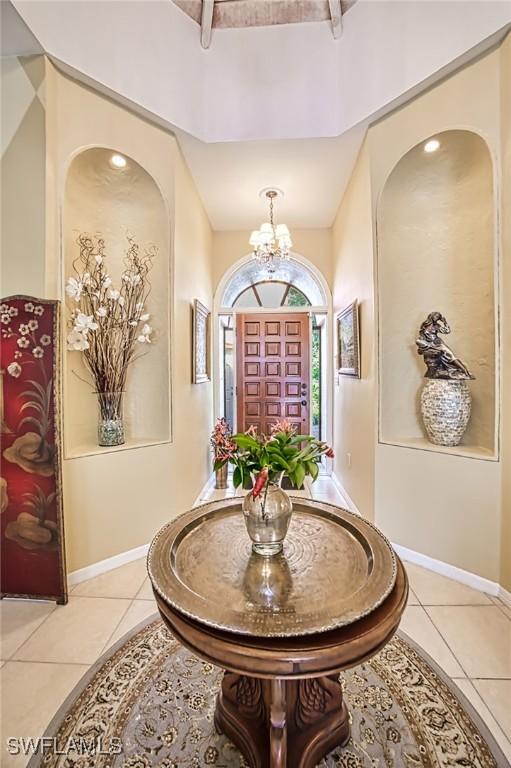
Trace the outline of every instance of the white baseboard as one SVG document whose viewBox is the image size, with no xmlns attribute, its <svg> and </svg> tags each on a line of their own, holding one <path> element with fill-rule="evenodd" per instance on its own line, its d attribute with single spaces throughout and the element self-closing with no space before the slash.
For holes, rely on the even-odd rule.
<svg viewBox="0 0 511 768">
<path fill-rule="evenodd" d="M 420 566 L 477 590 L 498 597 L 505 603 L 511 606 L 511 593 L 508 592 L 496 582 L 492 581 L 473 573 L 421 553 L 398 544 L 392 543 L 392 545 L 399 556 L 404 560 Z M 360 514 L 356 506 L 337 477 L 332 473 L 332 480 L 339 491 L 349 504 L 351 511 Z"/>
<path fill-rule="evenodd" d="M 146 556 L 150 545 L 146 544 L 124 552 L 69 573 L 67 578 L 69 586 L 74 586 L 79 583 L 121 566 Z"/>
<path fill-rule="evenodd" d="M 499 591 L 502 589 L 498 583 L 487 579 L 478 575 L 455 566 L 415 551 L 401 545 L 392 543 L 393 548 L 402 559 L 411 563 L 421 566 L 441 575 L 468 586 L 476 590 L 495 596 L 499 596 Z"/>
<path fill-rule="evenodd" d="M 341 495 L 346 501 L 350 511 L 360 515 L 360 512 L 352 499 L 335 474 L 332 471 L 331 477 L 332 481 Z"/>
<path fill-rule="evenodd" d="M 203 499 L 207 497 L 207 492 L 214 487 L 215 483 L 215 473 L 212 473 L 209 477 L 198 495 L 195 500 L 193 504 L 194 507 L 200 505 Z"/>
<path fill-rule="evenodd" d="M 68 574 L 67 580 L 70 587 L 89 579 L 146 556 L 149 548 L 149 543 L 141 546 L 121 553 L 72 572 Z M 206 492 L 214 483 L 214 472 L 208 479 L 194 503 L 194 506 L 199 505 Z"/>
</svg>

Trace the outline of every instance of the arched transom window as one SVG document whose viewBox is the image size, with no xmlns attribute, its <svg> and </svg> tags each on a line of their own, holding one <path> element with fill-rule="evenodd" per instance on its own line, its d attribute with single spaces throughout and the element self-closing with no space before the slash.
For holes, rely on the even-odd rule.
<svg viewBox="0 0 511 768">
<path fill-rule="evenodd" d="M 314 274 L 306 265 L 292 258 L 281 263 L 270 280 L 266 270 L 253 260 L 246 261 L 232 275 L 225 289 L 222 297 L 221 306 L 225 308 L 247 309 L 258 308 L 271 309 L 281 307 L 313 306 L 318 307 L 326 305 L 327 301 L 323 288 Z"/>
</svg>

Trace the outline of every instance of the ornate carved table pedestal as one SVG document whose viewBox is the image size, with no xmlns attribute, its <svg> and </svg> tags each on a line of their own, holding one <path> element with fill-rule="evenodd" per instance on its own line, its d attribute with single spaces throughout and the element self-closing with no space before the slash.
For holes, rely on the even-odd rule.
<svg viewBox="0 0 511 768">
<path fill-rule="evenodd" d="M 197 507 L 163 528 L 153 542 L 149 554 L 149 571 L 160 613 L 173 634 L 195 654 L 226 669 L 214 716 L 217 727 L 237 745 L 253 768 L 311 768 L 333 748 L 346 743 L 350 735 L 348 713 L 338 678 L 339 672 L 360 663 L 377 653 L 395 633 L 407 600 L 408 584 L 404 568 L 382 535 L 371 524 L 345 510 L 316 501 L 293 498 L 294 514 L 282 556 L 267 558 L 252 554 L 243 523 L 240 498 Z"/>
</svg>

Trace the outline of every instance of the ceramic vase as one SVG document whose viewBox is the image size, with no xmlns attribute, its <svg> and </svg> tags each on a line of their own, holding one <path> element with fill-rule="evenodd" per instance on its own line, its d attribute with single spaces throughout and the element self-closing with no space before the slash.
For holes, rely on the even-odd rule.
<svg viewBox="0 0 511 768">
<path fill-rule="evenodd" d="M 471 394 L 466 380 L 426 379 L 420 398 L 422 419 L 429 439 L 433 444 L 444 446 L 455 446 L 459 444 L 467 428 L 471 412 Z"/>
</svg>

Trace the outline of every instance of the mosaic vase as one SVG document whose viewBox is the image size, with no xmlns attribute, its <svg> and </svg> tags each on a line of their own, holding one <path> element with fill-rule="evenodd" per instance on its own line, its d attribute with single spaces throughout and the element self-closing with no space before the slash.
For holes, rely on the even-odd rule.
<svg viewBox="0 0 511 768">
<path fill-rule="evenodd" d="M 124 444 L 125 440 L 123 416 L 123 392 L 97 392 L 98 406 L 98 444 L 101 446 L 106 446 L 110 447 Z"/>
<path fill-rule="evenodd" d="M 243 504 L 243 512 L 248 534 L 252 542 L 252 551 L 258 555 L 271 556 L 280 553 L 283 548 L 283 543 L 290 523 L 292 511 L 292 502 L 288 495 L 279 485 L 270 482 L 258 497 L 254 499 L 251 491 L 245 496 Z"/>
<path fill-rule="evenodd" d="M 471 394 L 467 382 L 463 380 L 426 379 L 421 395 L 421 413 L 428 438 L 433 444 L 445 446 L 455 446 L 459 444 L 467 428 L 471 412 Z"/>
</svg>

